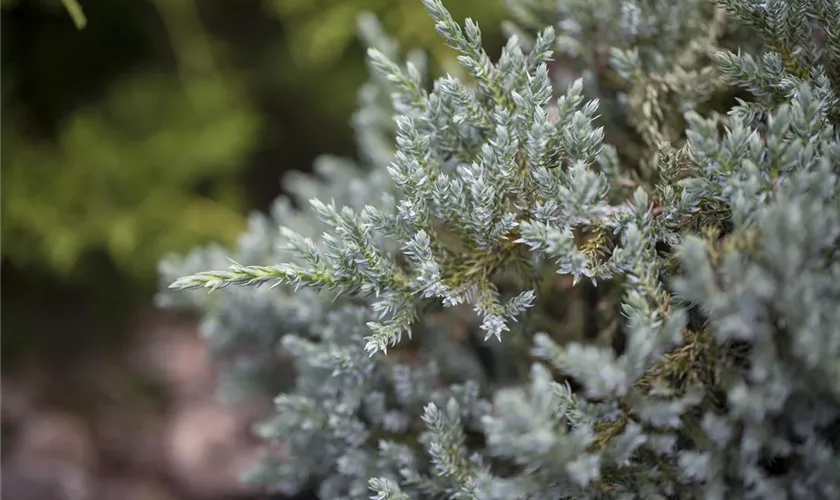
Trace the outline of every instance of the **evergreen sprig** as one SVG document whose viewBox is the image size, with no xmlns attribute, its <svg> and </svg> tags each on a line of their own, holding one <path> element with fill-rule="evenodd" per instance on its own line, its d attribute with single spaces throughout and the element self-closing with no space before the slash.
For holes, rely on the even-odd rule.
<svg viewBox="0 0 840 500">
<path fill-rule="evenodd" d="M 280 491 L 293 492 L 315 484 L 320 498 L 584 499 L 623 498 L 835 498 L 840 496 L 840 139 L 838 115 L 838 5 L 836 1 L 641 2 L 508 0 L 519 24 L 495 64 L 484 51 L 477 23 L 456 24 L 439 0 L 423 0 L 436 28 L 471 76 L 469 83 L 447 75 L 426 86 L 421 64 L 399 61 L 397 50 L 370 17 L 363 18 L 373 78 L 362 90 L 362 111 L 355 117 L 363 165 L 329 157 L 318 162 L 319 180 L 295 176 L 289 191 L 311 203 L 296 210 L 282 197 L 271 216 L 255 215 L 234 256 L 237 263 L 220 272 L 225 253 L 215 247 L 162 268 L 173 290 L 226 288 L 215 295 L 167 291 L 161 298 L 200 309 L 212 348 L 230 367 L 229 390 L 250 387 L 276 398 L 278 414 L 260 427 L 261 436 L 282 446 L 284 459 L 269 454 L 250 479 Z M 292 386 L 278 387 L 275 369 L 292 358 L 295 372 Z M 567 59 L 552 62 L 553 50 Z M 380 118 L 392 112 L 393 126 Z"/>
</svg>

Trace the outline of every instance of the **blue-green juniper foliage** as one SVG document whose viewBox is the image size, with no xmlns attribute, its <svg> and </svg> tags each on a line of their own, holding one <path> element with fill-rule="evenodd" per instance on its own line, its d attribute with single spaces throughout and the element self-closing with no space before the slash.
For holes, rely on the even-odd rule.
<svg viewBox="0 0 840 500">
<path fill-rule="evenodd" d="M 311 176 L 292 175 L 270 215 L 255 214 L 235 251 L 212 247 L 162 265 L 163 277 L 173 290 L 161 294 L 163 303 L 199 310 L 213 353 L 225 364 L 224 393 L 275 395 L 276 415 L 257 428 L 267 442 L 265 458 L 248 479 L 282 493 L 314 488 L 319 498 L 427 499 L 840 499 L 840 132 L 840 1 L 664 0 L 510 0 L 509 40 L 495 63 L 484 50 L 478 25 L 454 21 L 439 0 L 422 0 L 439 33 L 459 56 L 465 74 L 429 81 L 422 53 L 402 54 L 373 18 L 362 17 L 359 30 L 368 46 L 372 79 L 361 89 L 355 123 L 360 161 L 323 156 Z"/>
</svg>

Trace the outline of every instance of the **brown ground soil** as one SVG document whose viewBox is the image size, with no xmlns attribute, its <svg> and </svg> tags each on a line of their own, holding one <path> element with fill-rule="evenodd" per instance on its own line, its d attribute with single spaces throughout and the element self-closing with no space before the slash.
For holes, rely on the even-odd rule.
<svg viewBox="0 0 840 500">
<path fill-rule="evenodd" d="M 207 500 L 278 498 L 258 491 L 248 491 L 238 481 L 240 473 L 254 462 L 259 445 L 249 431 L 253 423 L 271 410 L 267 401 L 249 401 L 226 406 L 215 397 L 214 371 L 193 321 L 174 315 L 146 309 L 139 314 L 128 346 L 119 353 L 93 354 L 49 366 L 37 361 L 17 363 L 16 371 L 2 376 L 2 486 L 4 498 L 18 500 Z"/>
</svg>

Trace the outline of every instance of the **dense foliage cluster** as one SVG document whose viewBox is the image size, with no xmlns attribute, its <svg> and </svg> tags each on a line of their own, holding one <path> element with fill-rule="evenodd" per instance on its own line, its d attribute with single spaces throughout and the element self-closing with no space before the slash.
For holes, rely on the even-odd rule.
<svg viewBox="0 0 840 500">
<path fill-rule="evenodd" d="M 319 161 L 314 177 L 294 175 L 269 216 L 254 215 L 230 262 L 222 247 L 204 249 L 161 266 L 164 279 L 175 289 L 160 296 L 167 305 L 200 309 L 207 338 L 227 369 L 223 386 L 229 395 L 251 390 L 276 396 L 277 415 L 258 428 L 269 443 L 264 462 L 250 479 L 282 492 L 315 487 L 320 498 L 474 498 L 478 499 L 639 498 L 837 498 L 840 494 L 840 101 L 840 1 L 564 1 L 508 0 L 516 26 L 496 63 L 484 52 L 479 27 L 470 20 L 458 25 L 439 0 L 422 0 L 438 31 L 471 76 L 467 83 L 450 76 L 429 83 L 419 54 L 400 62 L 397 48 L 368 17 L 363 27 L 374 77 L 360 92 L 360 109 L 354 118 L 361 163 L 328 156 Z M 294 383 L 284 385 L 282 371 L 293 364 Z"/>
</svg>

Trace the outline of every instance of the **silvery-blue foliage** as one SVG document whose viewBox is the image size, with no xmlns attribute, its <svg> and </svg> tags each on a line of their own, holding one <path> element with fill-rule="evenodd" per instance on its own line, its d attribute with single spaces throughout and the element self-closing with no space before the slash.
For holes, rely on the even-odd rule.
<svg viewBox="0 0 840 500">
<path fill-rule="evenodd" d="M 840 497 L 840 177 L 840 3 L 835 0 L 754 2 L 747 0 L 646 1 L 508 0 L 517 26 L 496 63 L 483 50 L 480 29 L 471 19 L 459 25 L 438 0 L 423 0 L 438 32 L 457 53 L 470 82 L 447 76 L 427 83 L 425 59 L 415 53 L 401 59 L 398 48 L 369 16 L 359 22 L 373 76 L 360 92 L 360 111 L 354 116 L 361 162 L 329 157 L 319 159 L 314 176 L 293 175 L 270 215 L 255 215 L 235 251 L 206 248 L 162 264 L 162 274 L 174 290 L 160 295 L 167 305 L 198 309 L 212 350 L 226 365 L 225 394 L 253 391 L 274 396 L 278 413 L 257 430 L 269 444 L 264 462 L 249 478 L 274 490 L 292 492 L 314 486 L 320 498 L 584 499 L 681 498 L 831 499 Z M 554 53 L 564 56 L 575 78 L 558 78 Z"/>
</svg>

